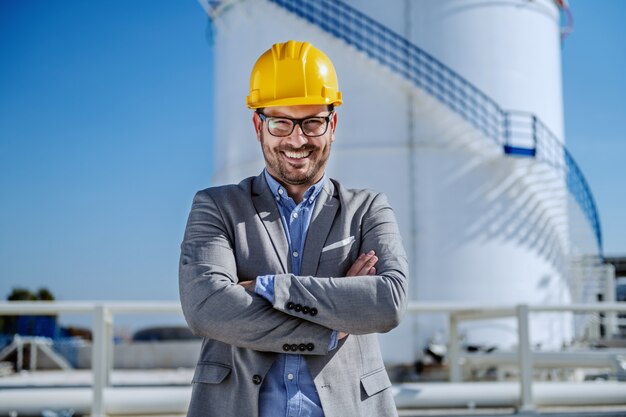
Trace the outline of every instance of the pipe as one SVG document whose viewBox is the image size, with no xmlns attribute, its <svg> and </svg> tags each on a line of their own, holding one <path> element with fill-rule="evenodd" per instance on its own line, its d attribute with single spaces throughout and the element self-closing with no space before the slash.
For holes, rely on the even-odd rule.
<svg viewBox="0 0 626 417">
<path fill-rule="evenodd" d="M 518 382 L 474 382 L 472 383 L 448 383 L 396 384 L 391 388 L 398 408 L 445 408 L 490 407 L 516 407 L 520 401 L 519 386 Z M 185 414 L 191 397 L 191 386 L 179 387 L 126 387 L 106 388 L 104 394 L 104 410 L 107 415 L 150 414 Z M 92 393 L 90 388 L 20 388 L 0 390 L 0 414 L 4 415 L 16 410 L 19 414 L 40 414 L 44 410 L 57 410 L 72 409 L 78 414 L 90 413 Z M 626 383 L 611 381 L 581 383 L 537 382 L 533 383 L 533 401 L 536 406 L 573 406 L 626 405 Z"/>
<path fill-rule="evenodd" d="M 464 383 L 397 384 L 393 387 L 396 404 L 398 408 L 433 408 L 516 407 L 520 404 L 520 388 L 518 382 L 473 382 Z M 612 381 L 576 383 L 558 382 L 536 382 L 532 384 L 534 406 L 567 406 L 626 405 L 626 384 Z"/>
<path fill-rule="evenodd" d="M 103 412 L 107 415 L 138 414 L 185 414 L 191 397 L 191 387 L 131 387 L 105 388 L 103 399 Z M 0 414 L 5 415 L 15 411 L 19 414 L 40 415 L 43 410 L 64 410 L 71 409 L 78 414 L 87 414 L 91 413 L 93 394 L 91 388 L 21 388 L 17 389 L 5 389 L 0 391 Z"/>
</svg>

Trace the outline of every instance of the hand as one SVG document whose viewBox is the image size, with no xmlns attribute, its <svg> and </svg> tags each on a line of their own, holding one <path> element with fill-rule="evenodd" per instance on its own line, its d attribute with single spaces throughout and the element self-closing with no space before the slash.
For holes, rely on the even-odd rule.
<svg viewBox="0 0 626 417">
<path fill-rule="evenodd" d="M 372 275 L 376 275 L 376 270 L 374 266 L 377 262 L 378 258 L 373 250 L 361 254 L 350 268 L 346 274 L 347 277 L 355 276 Z M 349 334 L 345 332 L 339 331 L 338 336 L 338 340 L 345 339 Z"/>
<path fill-rule="evenodd" d="M 353 276 L 374 275 L 376 274 L 376 270 L 374 266 L 377 262 L 378 258 L 373 250 L 369 251 L 369 252 L 361 254 L 350 268 L 346 274 L 346 276 Z"/>
<path fill-rule="evenodd" d="M 253 292 L 255 291 L 256 283 L 256 277 L 255 279 L 246 281 L 242 281 L 238 282 L 238 285 L 240 285 L 245 288 L 244 289 L 248 291 Z"/>
</svg>

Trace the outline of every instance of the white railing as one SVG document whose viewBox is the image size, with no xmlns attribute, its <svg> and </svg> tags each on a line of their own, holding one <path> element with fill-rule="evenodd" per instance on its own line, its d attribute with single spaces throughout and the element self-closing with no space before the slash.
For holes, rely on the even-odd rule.
<svg viewBox="0 0 626 417">
<path fill-rule="evenodd" d="M 490 307 L 471 305 L 420 303 L 410 303 L 406 311 L 413 314 L 428 313 L 447 313 L 449 318 L 449 347 L 448 354 L 450 378 L 450 382 L 461 382 L 461 341 L 458 330 L 458 326 L 461 321 L 468 321 L 509 317 L 516 317 L 518 332 L 518 343 L 517 362 L 519 370 L 520 400 L 518 407 L 520 411 L 531 411 L 536 408 L 533 401 L 532 387 L 533 381 L 533 357 L 530 339 L 530 313 L 545 312 L 556 312 L 603 313 L 613 314 L 626 312 L 626 303 L 614 303 L 577 304 L 567 305 L 533 305 L 521 304 L 513 307 L 507 306 L 494 306 Z"/>
<path fill-rule="evenodd" d="M 607 303 L 564 305 L 538 305 L 496 306 L 488 307 L 472 304 L 411 302 L 407 309 L 407 314 L 423 314 L 442 313 L 448 315 L 450 327 L 449 356 L 451 382 L 461 382 L 461 349 L 458 326 L 463 321 L 489 319 L 505 317 L 513 317 L 517 319 L 519 344 L 517 355 L 517 362 L 519 369 L 519 379 L 520 393 L 518 409 L 526 411 L 535 409 L 532 392 L 533 356 L 530 341 L 529 321 L 531 313 L 544 312 L 572 312 L 595 313 L 603 312 L 608 314 L 626 313 L 626 303 Z M 110 376 L 112 365 L 113 322 L 115 314 L 160 314 L 164 313 L 183 314 L 179 302 L 139 302 L 0 302 L 0 315 L 50 315 L 66 313 L 78 313 L 91 314 L 93 318 L 93 348 L 92 353 L 93 389 L 91 416 L 105 416 L 104 389 L 110 386 Z"/>
<path fill-rule="evenodd" d="M 152 314 L 173 313 L 182 315 L 182 309 L 179 302 L 138 302 L 4 302 L 0 303 L 0 315 L 49 315 L 65 313 L 82 313 L 91 314 L 93 319 L 93 334 L 92 363 L 93 382 L 92 387 L 93 394 L 92 399 L 91 416 L 96 417 L 105 416 L 104 389 L 110 385 L 110 376 L 112 365 L 113 322 L 115 314 Z"/>
</svg>

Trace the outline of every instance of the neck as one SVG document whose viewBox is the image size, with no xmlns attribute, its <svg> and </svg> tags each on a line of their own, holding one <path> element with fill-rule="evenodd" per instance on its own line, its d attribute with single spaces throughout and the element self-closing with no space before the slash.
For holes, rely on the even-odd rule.
<svg viewBox="0 0 626 417">
<path fill-rule="evenodd" d="M 293 184 L 287 183 L 273 175 L 268 171 L 268 172 L 272 177 L 275 180 L 286 190 L 288 196 L 293 199 L 296 204 L 299 204 L 303 200 L 305 192 L 312 186 L 318 182 L 323 178 L 324 173 L 322 172 L 318 177 L 311 181 L 304 184 Z"/>
<path fill-rule="evenodd" d="M 296 204 L 299 204 L 303 199 L 304 194 L 311 185 L 300 185 L 282 184 L 286 190 L 288 195 L 293 199 Z"/>
</svg>

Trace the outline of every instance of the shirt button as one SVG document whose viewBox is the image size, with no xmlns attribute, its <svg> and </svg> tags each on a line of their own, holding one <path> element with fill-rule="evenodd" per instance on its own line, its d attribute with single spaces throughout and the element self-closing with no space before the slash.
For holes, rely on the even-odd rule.
<svg viewBox="0 0 626 417">
<path fill-rule="evenodd" d="M 287 375 L 288 380 L 290 380 L 290 381 L 294 379 L 294 375 L 290 373 Z"/>
<path fill-rule="evenodd" d="M 257 385 L 259 385 L 262 381 L 262 380 L 261 376 L 257 375 L 254 375 L 252 378 L 253 383 Z"/>
<path fill-rule="evenodd" d="M 295 257 L 298 257 L 299 255 L 297 251 L 295 251 L 291 254 Z"/>
<path fill-rule="evenodd" d="M 293 216 L 292 214 L 293 218 L 298 218 L 298 213 L 296 212 L 297 213 L 293 213 Z"/>
<path fill-rule="evenodd" d="M 282 188 L 279 188 L 278 191 L 278 192 L 281 196 L 284 192 Z"/>
</svg>

